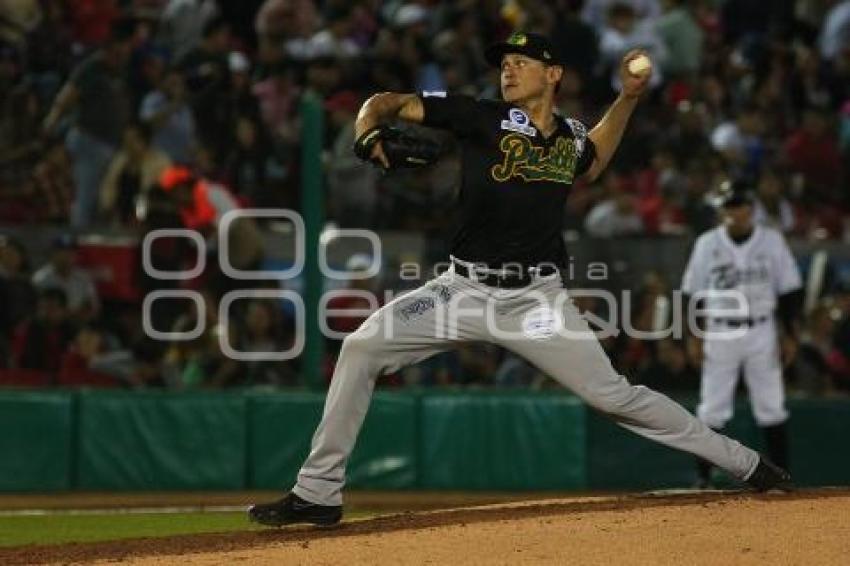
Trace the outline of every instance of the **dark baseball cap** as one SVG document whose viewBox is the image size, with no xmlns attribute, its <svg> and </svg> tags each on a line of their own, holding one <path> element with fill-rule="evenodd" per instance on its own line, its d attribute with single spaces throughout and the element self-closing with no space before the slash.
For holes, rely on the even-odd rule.
<svg viewBox="0 0 850 566">
<path fill-rule="evenodd" d="M 493 44 L 486 49 L 485 56 L 487 62 L 496 67 L 500 67 L 504 55 L 510 53 L 518 53 L 550 65 L 557 65 L 561 64 L 549 39 L 542 35 L 534 33 L 515 32 L 504 42 Z"/>
<path fill-rule="evenodd" d="M 738 179 L 730 182 L 725 182 L 720 186 L 718 204 L 724 208 L 728 208 L 753 204 L 754 197 L 751 185 L 747 181 Z"/>
</svg>

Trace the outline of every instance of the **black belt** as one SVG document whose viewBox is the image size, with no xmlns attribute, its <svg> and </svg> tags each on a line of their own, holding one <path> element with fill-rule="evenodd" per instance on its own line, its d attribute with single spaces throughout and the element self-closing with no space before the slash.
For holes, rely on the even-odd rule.
<svg viewBox="0 0 850 566">
<path fill-rule="evenodd" d="M 734 319 L 728 318 L 717 318 L 713 320 L 716 322 L 733 328 L 748 327 L 752 327 L 769 321 L 771 317 L 767 315 L 759 317 L 753 318 Z"/>
<path fill-rule="evenodd" d="M 525 272 L 503 273 L 476 272 L 474 268 L 470 269 L 465 265 L 453 260 L 454 269 L 456 273 L 460 275 L 491 287 L 509 289 L 521 288 L 529 285 L 538 277 L 543 277 L 555 274 L 559 271 L 553 266 L 549 265 L 545 265 L 539 268 L 526 268 Z M 534 269 L 534 274 L 530 273 L 528 269 Z"/>
</svg>

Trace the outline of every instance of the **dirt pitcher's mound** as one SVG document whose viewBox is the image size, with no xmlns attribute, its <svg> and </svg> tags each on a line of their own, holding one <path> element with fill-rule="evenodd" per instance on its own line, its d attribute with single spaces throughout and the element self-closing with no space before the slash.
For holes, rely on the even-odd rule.
<svg viewBox="0 0 850 566">
<path fill-rule="evenodd" d="M 850 491 L 811 491 L 785 495 L 751 495 L 722 493 L 588 498 L 503 505 L 391 516 L 352 522 L 331 530 L 296 528 L 264 531 L 39 548 L 17 549 L 20 554 L 0 556 L 5 564 L 16 559 L 28 563 L 54 561 L 69 562 L 100 559 L 98 563 L 145 564 L 329 564 L 510 564 L 514 563 L 577 564 L 676 564 L 819 564 L 846 564 L 850 551 Z"/>
</svg>

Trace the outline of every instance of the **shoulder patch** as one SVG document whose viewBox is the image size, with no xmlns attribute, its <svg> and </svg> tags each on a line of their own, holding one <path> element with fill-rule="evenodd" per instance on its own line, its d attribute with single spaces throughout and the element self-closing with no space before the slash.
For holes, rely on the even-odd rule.
<svg viewBox="0 0 850 566">
<path fill-rule="evenodd" d="M 524 134 L 532 137 L 536 135 L 537 129 L 530 125 L 530 117 L 522 110 L 515 107 L 509 107 L 508 114 L 509 120 L 501 120 L 501 129 L 508 130 Z"/>
<path fill-rule="evenodd" d="M 577 120 L 566 117 L 565 121 L 570 128 L 574 136 L 576 149 L 579 154 L 583 154 L 584 152 L 585 142 L 587 138 L 587 130 L 585 125 L 581 122 Z"/>
</svg>

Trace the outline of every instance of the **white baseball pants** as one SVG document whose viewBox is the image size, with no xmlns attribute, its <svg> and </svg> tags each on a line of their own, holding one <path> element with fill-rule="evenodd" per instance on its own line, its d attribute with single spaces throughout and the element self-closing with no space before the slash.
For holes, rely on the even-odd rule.
<svg viewBox="0 0 850 566">
<path fill-rule="evenodd" d="M 785 402 L 782 367 L 775 321 L 772 317 L 767 321 L 750 327 L 728 328 L 721 322 L 713 323 L 708 326 L 709 332 L 716 333 L 717 337 L 706 337 L 704 344 L 704 357 L 700 393 L 700 402 L 697 409 L 698 418 L 711 428 L 720 429 L 732 418 L 734 410 L 734 397 L 740 373 L 742 368 L 754 417 L 759 426 L 766 427 L 782 424 L 788 417 Z"/>
<path fill-rule="evenodd" d="M 566 292 L 558 275 L 540 278 L 527 287 L 516 290 L 495 289 L 449 271 L 420 288 L 385 305 L 344 341 L 328 394 L 322 419 L 312 441 L 311 451 L 299 473 L 293 492 L 305 500 L 324 505 L 341 505 L 345 468 L 369 406 L 375 381 L 382 374 L 413 364 L 463 341 L 484 341 L 501 345 L 532 363 L 581 397 L 586 403 L 614 419 L 619 425 L 645 437 L 703 458 L 745 480 L 758 465 L 758 454 L 736 441 L 717 433 L 669 398 L 642 386 L 634 386 L 615 371 L 600 344 Z"/>
</svg>

